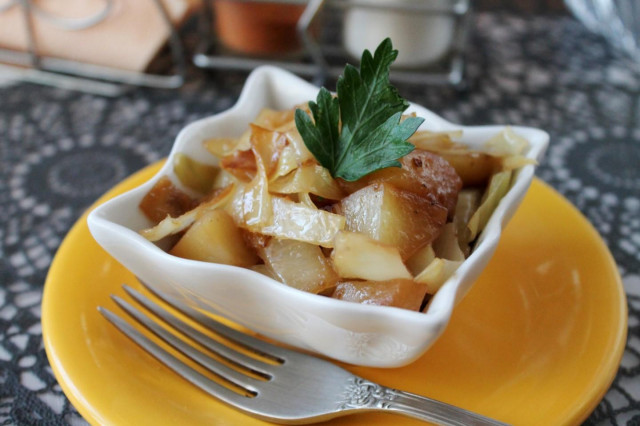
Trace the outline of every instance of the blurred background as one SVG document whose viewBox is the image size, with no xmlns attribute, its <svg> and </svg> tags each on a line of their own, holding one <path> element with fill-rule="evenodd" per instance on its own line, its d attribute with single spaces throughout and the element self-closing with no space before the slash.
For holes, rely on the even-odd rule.
<svg viewBox="0 0 640 426">
<path fill-rule="evenodd" d="M 116 0 L 22 1 L 8 0 L 0 8 L 0 76 L 113 96 L 127 89 L 107 82 L 161 88 L 178 88 L 186 82 L 186 75 L 194 66 L 202 70 L 250 70 L 261 64 L 276 64 L 321 83 L 334 81 L 346 61 L 357 62 L 364 48 L 374 49 L 384 37 L 390 36 L 401 53 L 394 67 L 394 81 L 427 84 L 449 84 L 462 89 L 467 83 L 466 52 L 476 11 L 497 11 L 522 14 L 565 14 L 568 10 L 562 1 L 438 0 L 353 0 L 349 1 L 323 0 L 238 1 L 230 0 L 150 0 L 129 4 Z M 591 7 L 574 7 L 581 18 L 595 20 Z"/>
<path fill-rule="evenodd" d="M 510 14 L 532 19 L 538 16 L 568 16 L 570 12 L 590 31 L 606 39 L 613 50 L 631 59 L 638 59 L 639 7 L 634 0 L 394 0 L 281 0 L 277 1 L 197 0 L 149 0 L 128 4 L 119 0 L 48 0 L 30 1 L 8 0 L 0 8 L 0 76 L 109 96 L 116 96 L 135 86 L 171 89 L 207 76 L 206 72 L 195 76 L 194 69 L 205 71 L 227 70 L 248 71 L 262 64 L 276 64 L 321 84 L 333 85 L 346 60 L 357 64 L 363 48 L 374 49 L 384 37 L 391 37 L 400 52 L 392 77 L 395 82 L 429 85 L 449 85 L 463 90 L 474 81 L 469 79 L 469 47 L 477 29 L 478 14 L 487 13 Z"/>
</svg>

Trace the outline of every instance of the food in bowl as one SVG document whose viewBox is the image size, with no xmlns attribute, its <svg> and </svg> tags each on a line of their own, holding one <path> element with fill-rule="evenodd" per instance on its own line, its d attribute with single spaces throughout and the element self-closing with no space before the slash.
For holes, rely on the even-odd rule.
<svg viewBox="0 0 640 426">
<path fill-rule="evenodd" d="M 349 68 L 338 84 L 337 97 L 322 89 L 316 101 L 286 110 L 262 109 L 239 138 L 209 138 L 201 142 L 215 162 L 210 164 L 183 154 L 174 155 L 173 169 L 177 185 L 165 177 L 157 182 L 140 202 L 140 208 L 155 225 L 140 232 L 151 242 L 167 239 L 168 253 L 182 258 L 249 268 L 299 290 L 357 303 L 391 306 L 420 311 L 470 254 L 475 240 L 509 187 L 515 170 L 536 161 L 523 155 L 530 144 L 507 127 L 475 149 L 453 141 L 461 132 L 415 131 L 424 121 L 413 114 L 400 115 L 409 106 L 388 83 L 388 69 L 396 53 L 386 39 L 371 57 L 365 52 L 361 73 Z M 366 76 L 378 70 L 376 79 Z M 373 107 L 354 107 L 368 103 Z"/>
<path fill-rule="evenodd" d="M 343 301 L 298 290 L 251 269 L 223 264 L 191 260 L 169 254 L 171 238 L 152 243 L 140 234 L 140 230 L 152 228 L 156 222 L 149 219 L 139 207 L 142 200 L 160 180 L 166 179 L 186 193 L 193 191 L 184 186 L 176 175 L 174 165 L 182 155 L 209 166 L 220 166 L 202 142 L 211 138 L 237 140 L 263 110 L 285 111 L 306 104 L 318 94 L 318 88 L 298 77 L 278 68 L 266 66 L 256 69 L 248 78 L 238 101 L 231 109 L 187 125 L 177 137 L 168 160 L 154 177 L 140 186 L 98 206 L 88 215 L 88 225 L 96 241 L 119 262 L 153 289 L 179 299 L 213 315 L 219 315 L 272 339 L 349 363 L 366 366 L 395 367 L 405 365 L 423 354 L 445 330 L 455 306 L 470 289 L 494 252 L 503 229 L 524 196 L 533 177 L 534 165 L 528 164 L 514 170 L 508 190 L 473 243 L 473 250 L 430 299 L 428 305 L 421 311 Z M 539 159 L 548 142 L 548 134 L 542 130 L 515 125 L 509 130 L 502 125 L 479 126 L 463 126 L 451 123 L 419 105 L 411 104 L 403 114 L 425 118 L 413 140 L 418 146 L 417 135 L 430 139 L 433 133 L 439 141 L 448 138 L 455 142 L 447 148 L 448 143 L 432 143 L 442 148 L 438 155 L 445 156 L 445 151 L 457 151 L 462 144 L 471 150 L 480 151 L 489 140 L 505 131 L 526 139 L 530 145 L 523 155 L 531 161 Z M 163 211 L 158 221 L 167 215 Z"/>
</svg>

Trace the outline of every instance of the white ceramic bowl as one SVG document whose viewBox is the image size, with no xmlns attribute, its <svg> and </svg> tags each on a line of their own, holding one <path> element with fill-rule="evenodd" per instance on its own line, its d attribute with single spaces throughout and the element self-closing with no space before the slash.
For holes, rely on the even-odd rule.
<svg viewBox="0 0 640 426">
<path fill-rule="evenodd" d="M 519 171 L 511 189 L 501 202 L 482 234 L 475 250 L 438 292 L 433 299 L 427 312 L 423 313 L 394 308 L 358 304 L 306 293 L 289 287 L 253 271 L 237 267 L 183 259 L 170 255 L 138 234 L 139 230 L 148 227 L 150 223 L 138 208 L 139 202 L 161 176 L 167 175 L 177 181 L 172 171 L 172 161 L 168 161 L 155 177 L 141 186 L 111 200 L 93 210 L 88 219 L 90 231 L 101 246 L 132 272 L 154 288 L 182 298 L 213 313 L 221 315 L 273 339 L 353 364 L 381 367 L 396 367 L 410 363 L 426 351 L 443 332 L 455 306 L 467 292 L 493 254 L 504 226 L 516 209 L 526 192 L 533 177 L 534 166 L 527 166 Z M 273 67 L 260 67 L 250 75 L 236 105 L 228 111 L 189 124 L 178 136 L 170 156 L 181 152 L 203 161 L 207 158 L 214 160 L 203 148 L 201 142 L 213 136 L 222 137 L 239 136 L 263 107 L 286 109 L 315 98 L 318 88 L 287 72 Z M 437 131 L 463 129 L 463 142 L 472 146 L 482 143 L 501 130 L 501 126 L 465 127 L 449 123 L 423 107 L 411 105 L 410 109 L 426 119 L 422 128 Z M 548 143 L 548 135 L 540 130 L 523 127 L 512 127 L 516 132 L 528 139 L 531 145 L 527 156 L 538 159 Z"/>
</svg>

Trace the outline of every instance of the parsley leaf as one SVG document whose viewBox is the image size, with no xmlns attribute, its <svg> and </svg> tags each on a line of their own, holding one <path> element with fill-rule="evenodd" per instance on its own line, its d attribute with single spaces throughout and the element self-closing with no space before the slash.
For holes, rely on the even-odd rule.
<svg viewBox="0 0 640 426">
<path fill-rule="evenodd" d="M 388 37 L 378 47 L 373 55 L 366 49 L 362 56 L 360 70 L 348 64 L 337 84 L 337 99 L 325 88 L 321 89 L 315 102 L 309 101 L 309 107 L 313 116 L 313 121 L 303 110 L 297 110 L 295 114 L 296 126 L 305 144 L 321 165 L 329 170 L 333 177 L 339 177 L 349 181 L 354 181 L 377 170 L 388 167 L 402 167 L 398 159 L 411 152 L 415 148 L 407 140 L 423 122 L 423 118 L 411 117 L 407 118 L 400 123 L 402 113 L 409 105 L 389 82 L 389 67 L 396 58 L 399 51 L 393 49 L 391 41 Z"/>
</svg>

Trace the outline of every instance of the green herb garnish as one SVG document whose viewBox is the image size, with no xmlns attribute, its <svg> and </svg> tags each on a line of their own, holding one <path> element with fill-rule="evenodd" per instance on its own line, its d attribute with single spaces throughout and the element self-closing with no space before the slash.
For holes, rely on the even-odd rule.
<svg viewBox="0 0 640 426">
<path fill-rule="evenodd" d="M 402 114 L 409 105 L 389 82 L 389 69 L 399 52 L 393 49 L 391 41 L 388 37 L 378 47 L 373 55 L 366 49 L 362 56 L 360 70 L 351 65 L 347 64 L 337 83 L 337 99 L 324 87 L 320 91 L 315 102 L 310 101 L 309 105 L 314 121 L 302 110 L 296 110 L 295 117 L 296 126 L 301 135 L 306 146 L 322 166 L 328 169 L 333 177 L 339 177 L 349 181 L 354 181 L 377 170 L 388 167 L 402 167 L 398 160 L 416 148 L 407 140 L 423 122 L 422 118 L 410 117 L 400 122 Z M 340 120 L 343 126 L 340 131 Z"/>
</svg>

